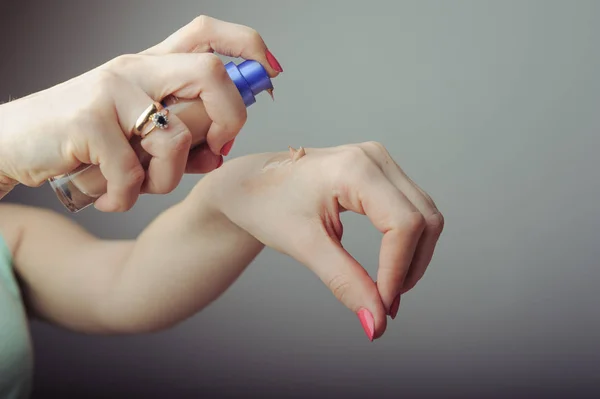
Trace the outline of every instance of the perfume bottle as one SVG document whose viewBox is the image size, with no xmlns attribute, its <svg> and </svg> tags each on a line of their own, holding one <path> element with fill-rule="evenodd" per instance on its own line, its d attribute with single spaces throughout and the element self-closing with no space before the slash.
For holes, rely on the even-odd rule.
<svg viewBox="0 0 600 399">
<path fill-rule="evenodd" d="M 83 164 L 71 172 L 49 179 L 49 183 L 59 199 L 70 212 L 77 212 L 87 207 L 107 191 L 107 182 L 97 165 L 87 165 Z M 225 66 L 227 73 L 235 84 L 247 108 L 257 101 L 255 96 L 264 91 L 272 94 L 273 86 L 267 72 L 261 64 L 252 60 L 247 60 L 237 65 L 233 62 L 229 62 Z M 189 129 L 192 134 L 192 149 L 204 142 L 209 128 L 212 122 L 208 116 L 201 100 L 197 99 L 180 101 L 169 98 L 162 101 L 162 105 L 169 110 L 169 113 L 175 113 Z M 143 167 L 147 169 L 151 156 L 141 147 L 141 137 L 134 135 L 129 142 L 138 156 Z"/>
</svg>

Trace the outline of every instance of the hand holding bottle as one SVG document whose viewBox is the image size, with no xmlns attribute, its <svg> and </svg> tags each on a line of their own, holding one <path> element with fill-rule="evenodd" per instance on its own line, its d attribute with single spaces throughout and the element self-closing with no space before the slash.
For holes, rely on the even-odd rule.
<svg viewBox="0 0 600 399">
<path fill-rule="evenodd" d="M 168 193 L 176 187 L 184 173 L 205 173 L 220 166 L 222 158 L 246 121 L 246 107 L 238 89 L 229 76 L 222 62 L 213 52 L 258 61 L 271 78 L 283 71 L 257 32 L 251 28 L 201 16 L 160 43 L 139 54 L 120 56 L 97 68 L 68 81 L 48 89 L 0 106 L 0 199 L 18 183 L 38 187 L 47 179 L 72 171 L 83 164 L 97 165 L 106 182 L 106 192 L 94 202 L 97 209 L 110 212 L 128 210 L 134 205 L 140 193 Z M 154 102 L 159 102 L 168 97 L 184 100 L 201 99 L 208 119 L 206 144 L 190 152 L 193 132 L 176 113 L 169 113 L 168 126 L 164 129 L 156 129 L 138 144 L 151 156 L 144 166 L 130 141 L 134 135 L 133 128 L 141 114 Z"/>
</svg>

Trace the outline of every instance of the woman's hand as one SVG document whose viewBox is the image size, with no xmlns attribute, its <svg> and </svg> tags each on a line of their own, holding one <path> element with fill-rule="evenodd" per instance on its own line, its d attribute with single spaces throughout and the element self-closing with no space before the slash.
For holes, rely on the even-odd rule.
<svg viewBox="0 0 600 399">
<path fill-rule="evenodd" d="M 261 154 L 242 157 L 229 162 L 203 179 L 203 191 L 211 193 L 212 201 L 227 218 L 266 245 L 291 256 L 314 271 L 341 302 L 357 314 L 369 338 L 374 339 L 382 335 L 386 326 L 386 315 L 396 316 L 401 295 L 414 287 L 424 274 L 443 228 L 443 217 L 430 197 L 412 181 L 406 175 L 381 144 L 369 142 L 332 148 L 291 150 L 277 154 Z M 343 229 L 339 214 L 345 210 L 366 215 L 383 236 L 376 284 L 366 271 L 341 245 Z"/>
<path fill-rule="evenodd" d="M 234 139 L 246 121 L 246 108 L 234 84 L 229 78 L 223 64 L 213 51 L 224 55 L 255 60 L 263 65 L 272 78 L 282 71 L 258 33 L 249 27 L 229 23 L 206 17 L 199 17 L 157 45 L 139 54 L 120 56 L 91 71 L 51 88 L 0 106 L 0 199 L 18 183 L 38 187 L 49 178 L 71 171 L 82 163 L 98 165 L 107 181 L 107 192 L 95 202 L 96 208 L 103 211 L 124 211 L 132 208 L 140 193 L 168 193 L 177 186 L 184 172 L 205 173 L 214 169 L 222 163 L 221 149 Z M 170 115 L 168 129 L 158 129 L 142 141 L 142 148 L 152 156 L 147 172 L 142 166 L 129 141 L 136 120 L 149 105 L 170 95 L 183 99 L 201 98 L 212 123 L 207 136 L 207 145 L 188 156 L 192 138 L 188 127 L 174 115 Z"/>
</svg>

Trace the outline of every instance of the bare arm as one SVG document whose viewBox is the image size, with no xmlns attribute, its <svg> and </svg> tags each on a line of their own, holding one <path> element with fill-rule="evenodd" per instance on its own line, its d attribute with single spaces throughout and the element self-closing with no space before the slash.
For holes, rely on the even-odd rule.
<svg viewBox="0 0 600 399">
<path fill-rule="evenodd" d="M 241 273 L 263 248 L 262 244 L 210 207 L 200 182 L 189 196 L 182 202 L 164 212 L 147 227 L 136 240 L 123 241 L 98 239 L 70 220 L 50 211 L 14 205 L 0 205 L 0 228 L 12 244 L 16 271 L 23 281 L 26 301 L 32 312 L 39 317 L 73 330 L 89 333 L 133 333 L 153 331 L 171 326 L 193 315 L 217 298 Z"/>
<path fill-rule="evenodd" d="M 14 251 L 17 271 L 24 282 L 24 291 L 32 310 L 45 319 L 78 331 L 96 333 L 148 332 L 169 327 L 196 313 L 223 293 L 265 246 L 292 257 L 312 270 L 344 305 L 355 313 L 370 340 L 381 337 L 387 327 L 387 316 L 395 318 L 401 299 L 423 276 L 430 262 L 444 223 L 443 218 L 432 199 L 405 174 L 381 144 L 368 142 L 327 148 L 250 155 L 233 159 L 204 177 L 184 201 L 169 209 L 152 222 L 135 241 L 108 241 L 95 238 L 64 218 L 45 211 L 20 207 L 0 207 L 0 230 L 8 237 Z M 382 234 L 377 283 L 341 244 L 343 229 L 339 214 L 345 210 L 365 215 Z"/>
</svg>

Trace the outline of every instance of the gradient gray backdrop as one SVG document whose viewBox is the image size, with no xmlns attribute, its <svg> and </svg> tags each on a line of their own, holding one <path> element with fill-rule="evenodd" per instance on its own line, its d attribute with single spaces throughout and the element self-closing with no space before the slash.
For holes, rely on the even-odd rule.
<svg viewBox="0 0 600 399">
<path fill-rule="evenodd" d="M 202 13 L 258 29 L 286 70 L 276 83 L 276 103 L 263 96 L 250 110 L 249 120 L 230 155 L 234 157 L 255 152 L 284 150 L 289 146 L 330 146 L 373 139 L 384 143 L 401 166 L 434 198 L 446 217 L 446 228 L 426 278 L 403 300 L 399 315 L 381 340 L 369 344 L 356 317 L 342 306 L 311 272 L 287 257 L 266 249 L 235 285 L 205 311 L 171 331 L 149 336 L 118 338 L 83 337 L 35 323 L 33 329 L 37 357 L 36 397 L 114 397 L 177 398 L 272 394 L 276 397 L 398 397 L 417 398 L 574 397 L 594 396 L 599 369 L 598 258 L 600 254 L 598 156 L 600 117 L 599 1 L 288 1 L 87 1 L 1 1 L 0 5 L 0 98 L 19 97 L 66 80 L 123 53 L 137 52 L 154 44 Z M 144 198 L 127 214 L 102 214 L 92 209 L 70 216 L 101 237 L 134 238 L 160 211 L 183 198 L 199 177 L 188 177 L 172 195 Z M 364 218 L 345 214 L 345 245 L 372 274 L 376 272 L 380 235 Z M 6 200 L 48 207 L 66 214 L 47 185 L 37 189 L 19 187 Z"/>
</svg>

